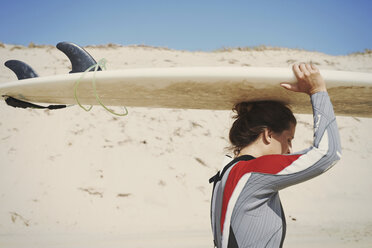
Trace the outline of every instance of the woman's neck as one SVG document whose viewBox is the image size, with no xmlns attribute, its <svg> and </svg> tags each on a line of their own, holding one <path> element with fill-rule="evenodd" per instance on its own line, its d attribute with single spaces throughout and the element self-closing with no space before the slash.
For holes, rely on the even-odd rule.
<svg viewBox="0 0 372 248">
<path fill-rule="evenodd" d="M 244 147 L 242 150 L 241 149 L 238 155 L 236 156 L 239 157 L 245 155 L 250 155 L 256 158 L 257 158 L 264 155 L 262 151 L 263 150 L 256 146 L 246 146 L 248 147 Z"/>
</svg>

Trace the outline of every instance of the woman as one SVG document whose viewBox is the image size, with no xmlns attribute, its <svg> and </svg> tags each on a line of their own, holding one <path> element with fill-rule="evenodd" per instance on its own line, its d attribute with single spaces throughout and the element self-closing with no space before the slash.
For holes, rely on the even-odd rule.
<svg viewBox="0 0 372 248">
<path fill-rule="evenodd" d="M 305 93 L 309 95 L 313 106 L 314 126 L 314 141 L 311 147 L 298 153 L 291 153 L 291 143 L 295 133 L 296 120 L 291 111 L 284 105 L 278 102 L 245 102 L 237 104 L 233 110 L 237 113 L 235 121 L 230 131 L 230 139 L 236 157 L 220 172 L 210 180 L 214 185 L 211 208 L 212 227 L 216 247 L 282 247 L 285 236 L 286 228 L 285 218 L 279 196 L 278 191 L 289 186 L 308 180 L 323 173 L 336 163 L 341 157 L 340 139 L 332 105 L 329 98 L 324 81 L 315 65 L 305 64 L 292 66 L 297 80 L 294 84 L 284 83 L 280 85 L 290 91 Z"/>
</svg>

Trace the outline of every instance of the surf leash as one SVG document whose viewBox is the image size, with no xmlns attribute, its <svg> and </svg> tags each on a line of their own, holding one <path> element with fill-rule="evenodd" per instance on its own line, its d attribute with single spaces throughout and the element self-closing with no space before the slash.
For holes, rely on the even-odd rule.
<svg viewBox="0 0 372 248">
<path fill-rule="evenodd" d="M 102 103 L 102 102 L 97 92 L 96 87 L 96 71 L 100 68 L 103 70 L 107 70 L 106 65 L 107 62 L 104 58 L 100 60 L 95 64 L 86 69 L 81 76 L 75 83 L 74 90 L 74 96 L 77 103 L 81 108 L 88 112 L 93 108 L 92 104 L 89 108 L 85 108 L 80 102 L 78 98 L 77 91 L 80 83 L 87 73 L 94 68 L 93 74 L 92 85 L 93 91 L 96 99 L 99 104 L 107 111 L 114 115 L 119 116 L 124 116 L 128 115 L 128 111 L 126 107 L 124 106 L 123 105 L 125 113 L 117 113 L 110 109 Z"/>
</svg>

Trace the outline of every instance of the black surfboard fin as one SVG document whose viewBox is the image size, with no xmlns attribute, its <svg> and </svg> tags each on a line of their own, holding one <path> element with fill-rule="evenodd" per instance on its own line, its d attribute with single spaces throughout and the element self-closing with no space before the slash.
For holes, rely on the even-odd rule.
<svg viewBox="0 0 372 248">
<path fill-rule="evenodd" d="M 17 99 L 13 97 L 9 96 L 2 96 L 5 97 L 5 98 L 7 105 L 17 108 L 22 108 L 27 109 L 25 108 L 42 109 L 49 109 L 51 110 L 65 108 L 68 106 L 66 105 L 55 105 L 43 106 L 39 105 L 29 102 Z"/>
<path fill-rule="evenodd" d="M 16 75 L 19 81 L 20 80 L 38 77 L 38 75 L 29 65 L 22 61 L 16 60 L 9 60 L 4 63 L 4 65 L 13 71 Z M 5 97 L 5 102 L 10 106 L 17 108 L 24 108 L 45 109 L 51 109 L 49 110 L 57 109 L 66 108 L 66 105 L 55 105 L 43 106 L 39 105 L 29 102 L 12 97 L 10 96 L 4 95 L 1 97 Z"/>
<path fill-rule="evenodd" d="M 72 65 L 72 70 L 68 73 L 72 73 L 83 72 L 89 68 L 91 66 L 97 64 L 97 63 L 94 59 L 86 50 L 79 46 L 73 43 L 67 42 L 61 42 L 56 45 L 56 46 L 59 50 L 63 52 L 69 59 L 70 60 Z M 98 71 L 102 70 L 99 66 Z M 95 69 L 91 69 L 92 72 Z"/>
<path fill-rule="evenodd" d="M 30 78 L 38 77 L 38 75 L 29 65 L 22 61 L 16 60 L 9 60 L 5 62 L 4 65 L 13 71 L 16 75 L 19 81 L 20 80 Z"/>
</svg>

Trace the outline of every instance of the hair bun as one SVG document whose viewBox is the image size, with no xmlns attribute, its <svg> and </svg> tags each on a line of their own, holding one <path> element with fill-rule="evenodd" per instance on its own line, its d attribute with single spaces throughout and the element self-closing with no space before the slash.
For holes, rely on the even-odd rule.
<svg viewBox="0 0 372 248">
<path fill-rule="evenodd" d="M 241 102 L 237 104 L 236 104 L 233 109 L 234 112 L 238 114 L 234 117 L 236 118 L 239 118 L 241 116 L 246 115 L 250 113 L 254 106 L 254 102 Z"/>
</svg>

